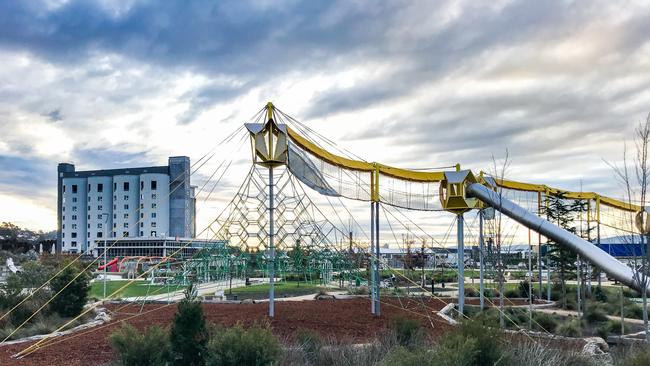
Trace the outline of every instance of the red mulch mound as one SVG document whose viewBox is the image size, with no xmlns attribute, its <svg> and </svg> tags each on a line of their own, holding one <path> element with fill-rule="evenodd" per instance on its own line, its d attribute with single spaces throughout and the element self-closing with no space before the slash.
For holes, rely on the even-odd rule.
<svg viewBox="0 0 650 366">
<path fill-rule="evenodd" d="M 369 298 L 356 298 L 345 300 L 326 300 L 276 303 L 275 316 L 271 321 L 268 317 L 268 304 L 226 304 L 204 303 L 204 311 L 208 322 L 229 326 L 239 323 L 248 326 L 257 323 L 269 323 L 273 331 L 282 341 L 289 342 L 298 328 L 310 329 L 320 333 L 323 337 L 352 342 L 362 342 L 371 340 L 386 329 L 390 319 L 396 316 L 402 316 L 418 319 L 426 326 L 432 338 L 436 338 L 452 327 L 433 313 L 446 305 L 443 301 L 434 299 L 425 300 L 413 299 L 399 301 L 399 299 L 382 299 L 382 316 L 378 319 L 371 316 Z M 34 342 L 0 347 L 0 365 L 64 365 L 69 366 L 84 365 L 104 365 L 110 362 L 113 356 L 107 340 L 108 335 L 120 326 L 117 321 L 138 313 L 140 309 L 140 305 L 130 305 L 120 310 L 110 324 L 66 336 L 52 339 L 57 343 L 43 348 L 20 360 L 12 359 L 12 355 L 24 349 Z M 152 311 L 125 321 L 142 330 L 153 324 L 169 326 L 176 310 L 176 305 L 144 305 L 143 312 Z M 115 310 L 121 306 L 111 305 L 108 309 Z"/>
</svg>

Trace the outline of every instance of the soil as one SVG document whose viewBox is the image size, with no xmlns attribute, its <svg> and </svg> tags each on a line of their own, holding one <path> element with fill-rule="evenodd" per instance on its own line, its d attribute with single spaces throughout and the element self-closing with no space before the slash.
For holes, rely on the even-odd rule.
<svg viewBox="0 0 650 366">
<path fill-rule="evenodd" d="M 207 322 L 227 326 L 231 326 L 240 323 L 246 327 L 255 324 L 269 324 L 274 334 L 285 344 L 290 344 L 296 331 L 301 328 L 309 329 L 317 332 L 324 338 L 344 342 L 360 343 L 370 341 L 385 332 L 390 321 L 396 317 L 407 317 L 421 321 L 433 341 L 453 328 L 434 312 L 443 308 L 449 300 L 420 298 L 403 299 L 397 298 L 382 299 L 381 318 L 373 318 L 370 312 L 370 302 L 368 298 L 353 298 L 344 300 L 295 301 L 276 302 L 275 317 L 271 320 L 268 316 L 268 303 L 246 304 L 232 304 L 204 303 L 203 307 Z M 130 305 L 124 306 L 114 304 L 106 306 L 113 312 L 120 311 L 113 314 L 114 319 L 110 323 L 66 336 L 53 338 L 51 345 L 44 347 L 20 360 L 10 357 L 35 342 L 30 342 L 0 347 L 0 365 L 64 365 L 68 366 L 87 365 L 107 365 L 113 358 L 112 351 L 107 339 L 108 335 L 120 327 L 120 319 L 141 330 L 155 323 L 167 327 L 171 324 L 176 308 L 175 304 L 146 304 L 142 309 L 143 314 L 139 316 L 141 309 L 140 305 Z M 473 299 L 467 303 L 474 303 Z"/>
</svg>

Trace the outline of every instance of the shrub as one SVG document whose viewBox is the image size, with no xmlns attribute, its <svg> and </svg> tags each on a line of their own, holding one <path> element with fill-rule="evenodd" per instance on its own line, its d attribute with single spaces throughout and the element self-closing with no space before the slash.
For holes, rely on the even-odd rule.
<svg viewBox="0 0 650 366">
<path fill-rule="evenodd" d="M 54 277 L 50 283 L 50 287 L 53 293 L 58 294 L 52 301 L 50 305 L 53 310 L 63 317 L 73 317 L 81 313 L 87 301 L 90 284 L 90 277 L 87 272 L 75 265 L 70 265 L 61 272 L 58 276 Z"/>
<path fill-rule="evenodd" d="M 568 337 L 580 337 L 582 334 L 582 329 L 580 321 L 576 319 L 561 323 L 557 328 L 557 334 Z"/>
<path fill-rule="evenodd" d="M 607 293 L 600 287 L 596 287 L 593 291 L 593 297 L 596 301 L 603 302 L 607 302 L 608 300 Z"/>
<path fill-rule="evenodd" d="M 602 338 L 606 340 L 609 334 L 614 334 L 621 335 L 621 321 L 610 320 L 606 322 L 601 324 L 596 330 L 598 335 Z M 624 324 L 624 332 L 628 332 L 628 327 Z"/>
<path fill-rule="evenodd" d="M 410 351 L 403 347 L 399 346 L 390 351 L 381 362 L 380 366 L 428 366 L 439 365 L 439 363 L 435 362 L 431 355 L 424 350 Z M 457 363 L 452 363 L 455 365 L 464 365 Z"/>
<path fill-rule="evenodd" d="M 279 342 L 273 335 L 268 327 L 261 327 L 257 325 L 246 330 L 239 324 L 229 329 L 221 328 L 216 330 L 207 345 L 206 364 L 209 365 L 230 366 L 247 365 L 270 365 L 278 362 L 281 352 L 281 348 Z"/>
<path fill-rule="evenodd" d="M 190 297 L 194 286 L 190 286 L 187 290 L 185 299 L 179 302 L 177 312 L 174 318 L 171 330 L 170 337 L 172 356 L 175 363 L 186 365 L 202 365 L 204 359 L 207 340 L 207 331 L 201 303 L 194 300 Z"/>
<path fill-rule="evenodd" d="M 589 324 L 606 322 L 608 320 L 606 311 L 603 305 L 593 302 L 588 302 L 584 314 L 584 318 Z"/>
<path fill-rule="evenodd" d="M 367 286 L 361 286 L 355 287 L 357 286 L 353 287 L 349 287 L 348 290 L 348 294 L 355 295 L 367 295 L 369 294 L 369 290 Z"/>
<path fill-rule="evenodd" d="M 528 298 L 531 290 L 531 287 L 530 282 L 526 281 L 520 281 L 518 285 L 518 287 L 519 295 L 522 297 Z"/>
<path fill-rule="evenodd" d="M 556 329 L 558 325 L 558 321 L 557 321 L 556 317 L 550 314 L 539 312 L 533 312 L 533 321 L 534 319 L 533 327 L 537 330 L 541 331 L 545 331 L 553 333 Z"/>
<path fill-rule="evenodd" d="M 399 344 L 405 347 L 412 347 L 419 343 L 424 338 L 424 332 L 420 322 L 416 320 L 404 317 L 397 317 L 392 319 L 389 326 Z"/>
<path fill-rule="evenodd" d="M 168 359 L 170 350 L 167 332 L 162 328 L 158 326 L 151 326 L 142 333 L 138 332 L 133 326 L 126 324 L 109 336 L 109 342 L 116 356 L 118 364 L 125 366 L 164 365 Z"/>
<path fill-rule="evenodd" d="M 519 289 L 507 289 L 506 291 L 505 289 L 504 296 L 507 298 L 517 298 L 521 297 L 521 295 L 519 291 Z"/>
<path fill-rule="evenodd" d="M 631 349 L 627 353 L 620 362 L 619 361 L 620 366 L 645 366 L 650 365 L 650 347 L 644 346 L 646 347 L 635 347 Z"/>
<path fill-rule="evenodd" d="M 505 359 L 507 355 L 502 349 L 501 342 L 502 333 L 500 331 L 486 328 L 480 323 L 472 321 L 466 321 L 461 323 L 459 327 L 452 333 L 458 332 L 462 338 L 475 340 L 475 349 L 477 353 L 475 359 L 475 365 L 480 366 L 494 365 L 496 363 Z"/>
<path fill-rule="evenodd" d="M 479 290 L 473 287 L 465 287 L 464 290 L 465 296 L 470 297 L 479 297 Z"/>
<path fill-rule="evenodd" d="M 323 344 L 322 340 L 320 336 L 317 332 L 307 329 L 301 328 L 297 331 L 296 336 L 296 344 L 302 349 L 305 354 L 306 358 L 311 361 L 315 360 L 321 349 Z"/>
</svg>

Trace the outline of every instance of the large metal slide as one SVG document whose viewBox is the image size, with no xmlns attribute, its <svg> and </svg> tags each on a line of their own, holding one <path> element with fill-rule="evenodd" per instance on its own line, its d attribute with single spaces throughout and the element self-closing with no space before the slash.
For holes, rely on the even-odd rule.
<svg viewBox="0 0 650 366">
<path fill-rule="evenodd" d="M 478 199 L 530 229 L 547 237 L 577 253 L 613 278 L 628 286 L 642 292 L 642 285 L 638 275 L 629 267 L 587 241 L 530 212 L 524 208 L 507 199 L 493 190 L 479 183 L 473 183 L 466 187 L 467 195 Z M 646 287 L 646 291 L 650 292 L 650 287 Z"/>
</svg>

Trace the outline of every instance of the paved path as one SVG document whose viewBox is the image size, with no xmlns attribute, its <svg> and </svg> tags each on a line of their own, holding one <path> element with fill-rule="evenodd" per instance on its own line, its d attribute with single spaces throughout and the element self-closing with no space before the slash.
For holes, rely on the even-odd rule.
<svg viewBox="0 0 650 366">
<path fill-rule="evenodd" d="M 553 309 L 535 309 L 535 311 L 565 316 L 569 316 L 578 317 L 578 312 L 573 310 Z M 635 324 L 643 326 L 644 323 L 642 319 L 628 318 L 624 318 L 625 322 L 628 323 Z M 607 315 L 608 319 L 617 321 L 621 320 L 620 316 Z"/>
</svg>

